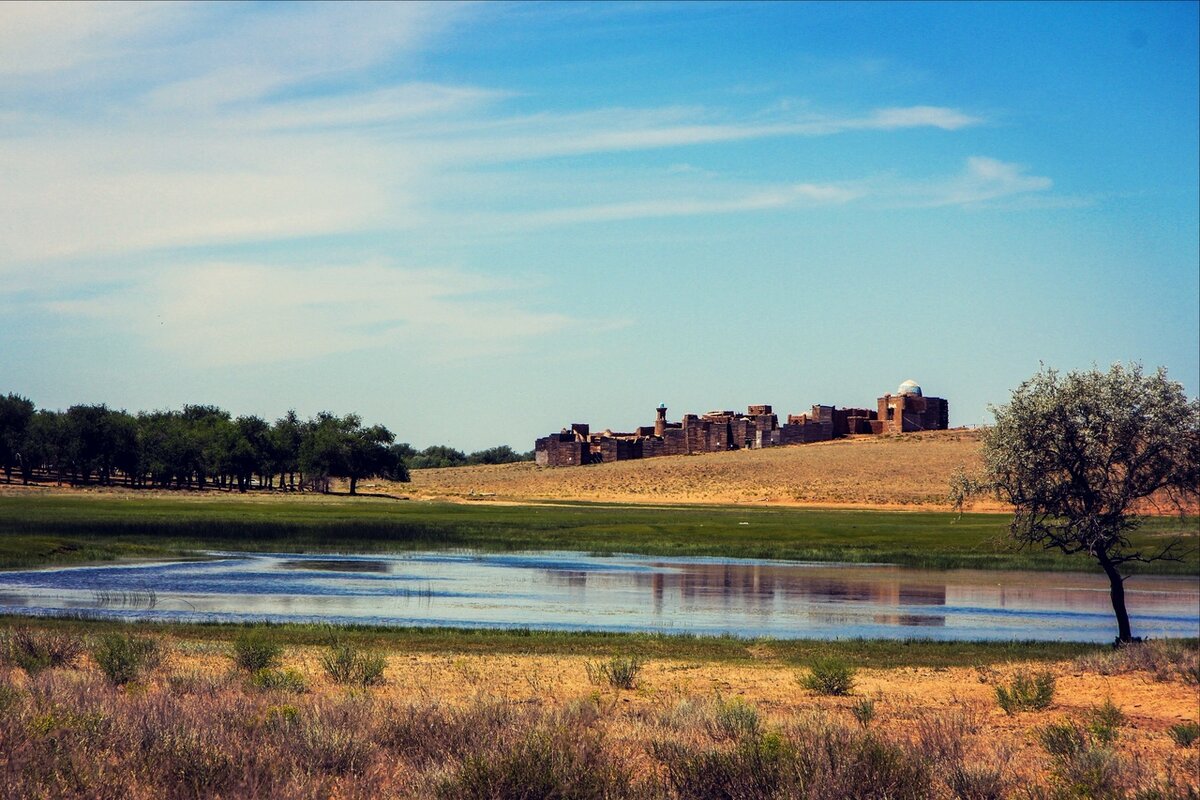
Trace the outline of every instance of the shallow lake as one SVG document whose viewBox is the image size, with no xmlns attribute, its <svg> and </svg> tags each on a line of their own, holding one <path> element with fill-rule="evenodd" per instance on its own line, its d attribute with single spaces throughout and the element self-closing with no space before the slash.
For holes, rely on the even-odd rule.
<svg viewBox="0 0 1200 800">
<path fill-rule="evenodd" d="M 672 632 L 789 638 L 841 638 L 1018 639 L 1111 641 L 1116 632 L 1106 581 L 1103 575 L 1009 571 L 923 570 L 882 565 L 856 565 L 727 559 L 603 556 L 558 552 L 503 554 L 420 552 L 383 555 L 315 555 L 220 553 L 205 561 L 144 563 L 0 572 L 0 612 L 186 621 L 272 621 Z M 1135 636 L 1176 637 L 1200 635 L 1200 580 L 1193 577 L 1137 576 L 1125 584 Z"/>
</svg>

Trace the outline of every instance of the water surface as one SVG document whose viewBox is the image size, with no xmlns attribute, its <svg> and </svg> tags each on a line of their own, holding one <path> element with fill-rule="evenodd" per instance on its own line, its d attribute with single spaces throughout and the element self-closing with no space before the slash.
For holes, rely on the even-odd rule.
<svg viewBox="0 0 1200 800">
<path fill-rule="evenodd" d="M 1012 571 L 924 570 L 883 565 L 853 565 L 711 558 L 602 557 L 560 552 L 492 554 L 423 552 L 366 556 L 222 553 L 208 561 L 164 562 L 0 572 L 0 612 L 30 614 L 81 613 L 103 617 L 185 621 L 269 621 L 676 632 L 788 638 L 892 638 L 1111 641 L 1116 633 L 1106 580 L 1102 575 Z M 1200 582 L 1194 577 L 1138 576 L 1125 584 L 1135 635 L 1159 637 L 1200 636 Z"/>
</svg>

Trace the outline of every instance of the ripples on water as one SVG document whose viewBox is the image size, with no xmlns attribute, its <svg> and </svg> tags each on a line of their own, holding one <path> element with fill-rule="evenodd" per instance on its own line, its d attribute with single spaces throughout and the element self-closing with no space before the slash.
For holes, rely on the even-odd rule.
<svg viewBox="0 0 1200 800">
<path fill-rule="evenodd" d="M 85 613 L 103 617 L 218 621 L 261 620 L 406 625 L 434 625 L 682 632 L 787 638 L 835 638 L 1028 639 L 1109 641 L 1116 635 L 1107 583 L 1102 574 L 920 570 L 878 565 L 813 564 L 727 559 L 679 559 L 624 556 L 594 557 L 579 553 L 479 554 L 428 552 L 388 556 L 352 556 L 221 553 L 209 561 L 97 566 L 0 573 L 0 611 L 35 614 Z M 1136 636 L 1200 636 L 1200 587 L 1196 578 L 1143 576 L 1130 579 L 1125 585 Z"/>
</svg>

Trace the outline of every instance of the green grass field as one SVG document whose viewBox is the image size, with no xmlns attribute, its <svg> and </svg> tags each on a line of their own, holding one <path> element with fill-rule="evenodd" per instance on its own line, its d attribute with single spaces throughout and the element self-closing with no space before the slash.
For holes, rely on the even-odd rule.
<svg viewBox="0 0 1200 800">
<path fill-rule="evenodd" d="M 855 562 L 885 562 L 914 567 L 1093 571 L 1095 566 L 1086 556 L 1066 557 L 1052 551 L 1015 551 L 1005 539 L 1008 515 L 775 508 L 713 507 L 632 507 L 595 504 L 514 506 L 418 503 L 367 497 L 356 498 L 247 500 L 218 497 L 143 498 L 126 495 L 88 496 L 58 494 L 0 497 L 0 568 L 186 554 L 209 549 L 303 552 L 323 551 L 370 552 L 463 547 L 488 551 L 555 550 L 676 556 L 712 556 Z M 1177 534 L 1187 539 L 1188 550 L 1182 562 L 1159 562 L 1144 568 L 1148 574 L 1195 574 L 1200 570 L 1195 519 L 1152 518 L 1133 536 L 1135 546 L 1151 546 Z"/>
<path fill-rule="evenodd" d="M 334 626 L 315 624 L 162 623 L 60 618 L 34 618 L 0 615 L 0 629 L 17 626 L 95 636 L 111 631 L 130 631 L 181 641 L 231 642 L 248 627 L 262 630 L 272 640 L 287 646 L 325 646 L 335 635 L 338 641 L 389 652 L 479 655 L 607 657 L 618 654 L 644 659 L 751 664 L 805 665 L 820 657 L 838 656 L 861 668 L 925 667 L 930 668 L 967 667 L 1018 661 L 1059 661 L 1111 650 L 1109 645 L 1063 642 L 943 642 L 924 640 L 817 640 L 745 639 L 732 636 L 698 636 L 686 634 L 549 631 L 526 629 L 423 627 Z"/>
</svg>

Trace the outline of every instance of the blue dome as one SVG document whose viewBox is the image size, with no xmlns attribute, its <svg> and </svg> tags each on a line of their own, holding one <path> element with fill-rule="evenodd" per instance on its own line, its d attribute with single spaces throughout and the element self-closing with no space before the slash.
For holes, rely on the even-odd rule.
<svg viewBox="0 0 1200 800">
<path fill-rule="evenodd" d="M 910 379 L 903 382 L 898 388 L 896 394 L 899 395 L 908 395 L 923 396 L 921 387 L 914 381 Z"/>
</svg>

